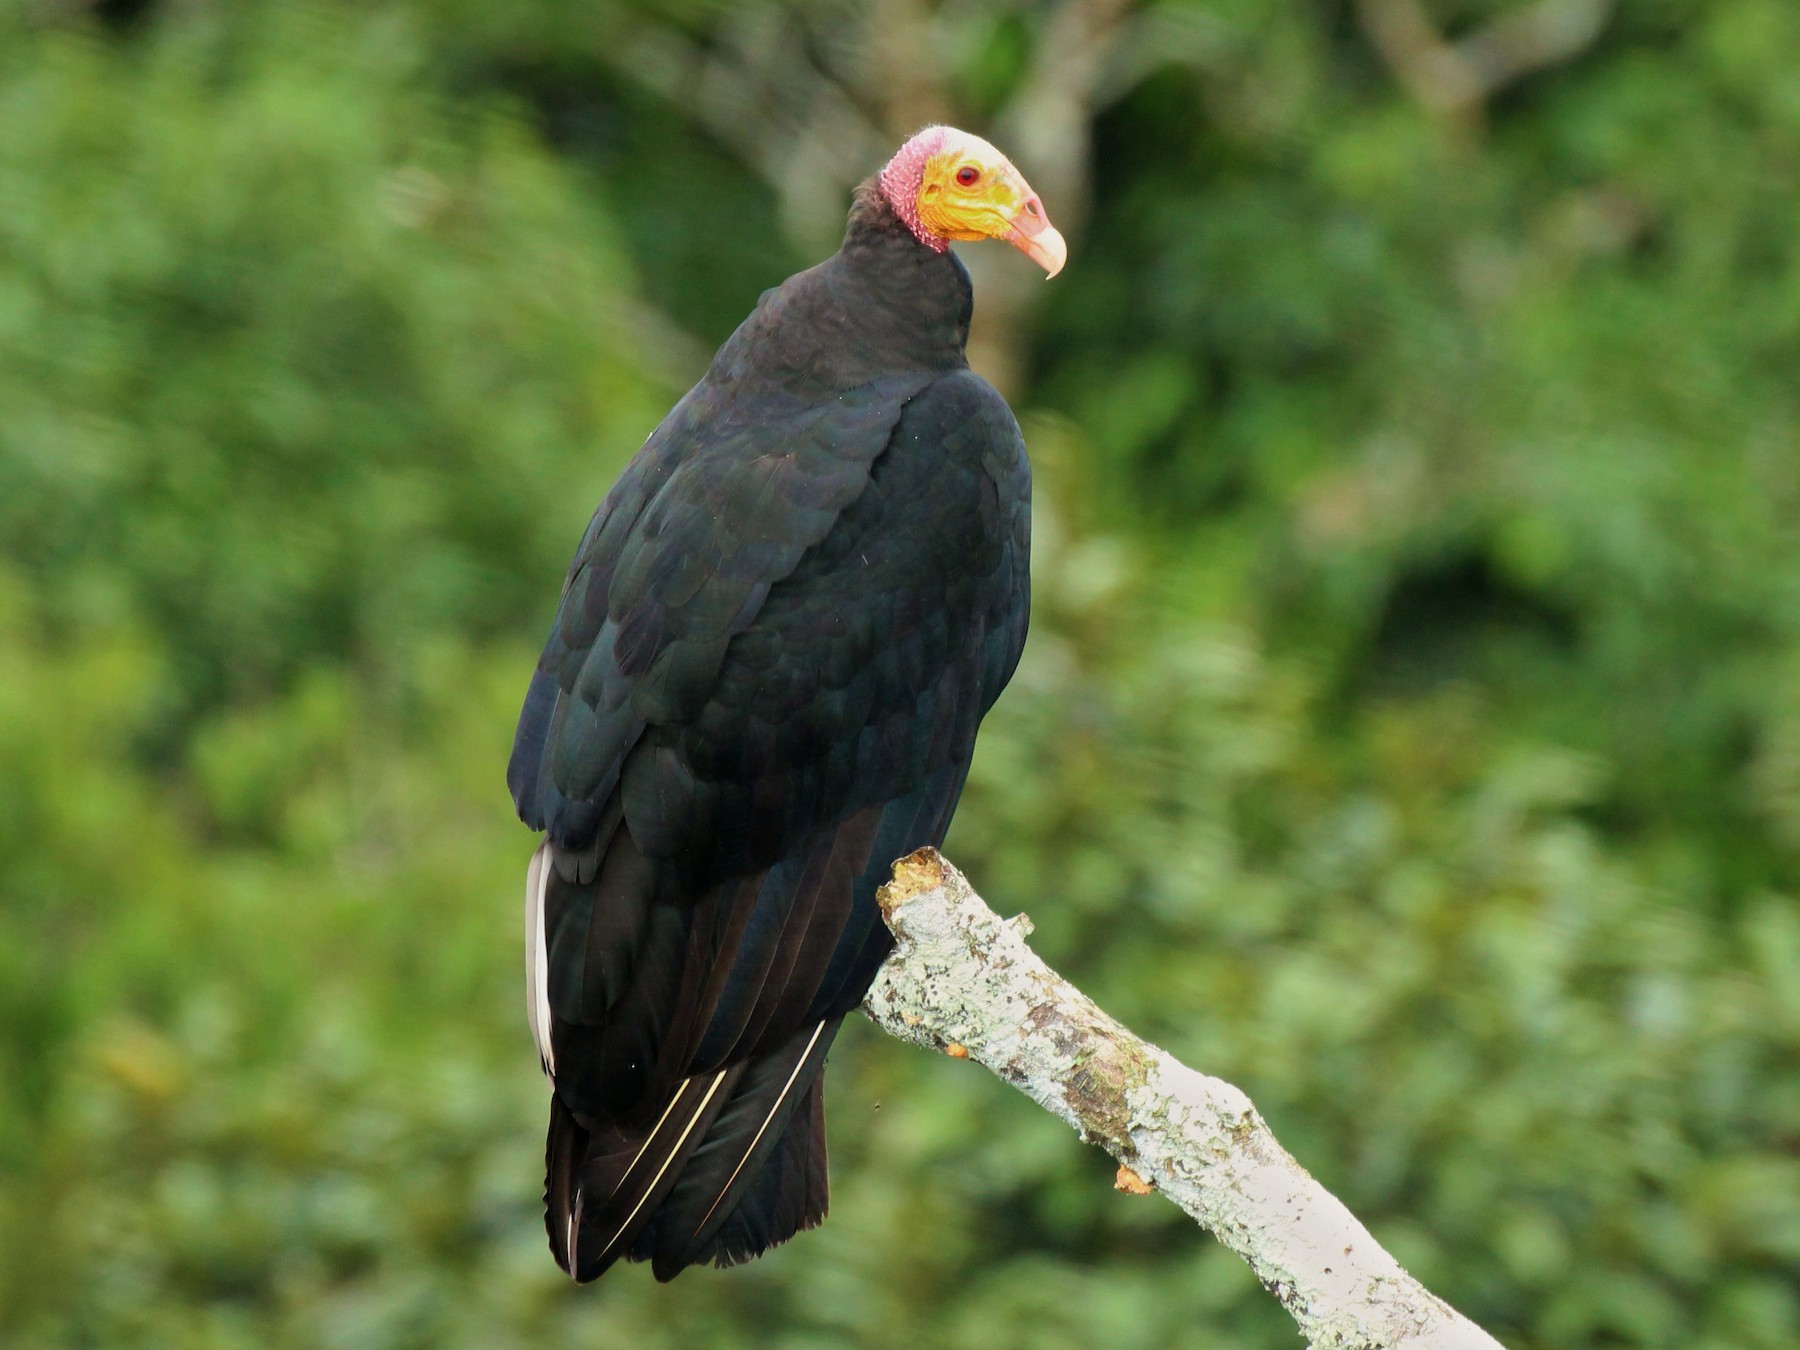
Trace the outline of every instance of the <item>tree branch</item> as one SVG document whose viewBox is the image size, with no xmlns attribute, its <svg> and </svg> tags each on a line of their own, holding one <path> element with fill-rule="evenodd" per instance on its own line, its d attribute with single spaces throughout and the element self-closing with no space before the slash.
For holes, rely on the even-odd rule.
<svg viewBox="0 0 1800 1350">
<path fill-rule="evenodd" d="M 1577 55 L 1599 37 L 1614 0 L 1544 0 L 1504 14 L 1461 39 L 1448 39 L 1435 28 L 1422 0 L 1356 0 L 1364 31 L 1393 73 L 1428 109 L 1457 121 L 1479 121 L 1486 100 L 1516 80 Z"/>
<path fill-rule="evenodd" d="M 1376 1243 L 1359 1221 L 1280 1146 L 1248 1098 L 1234 1086 L 1191 1070 L 1131 1033 L 1043 963 L 1027 946 L 1028 919 L 999 920 L 953 867 L 928 848 L 899 861 L 879 903 L 898 944 L 865 1000 L 865 1011 L 885 1030 L 900 1038 L 981 1063 L 1120 1160 L 1120 1190 L 1159 1189 L 1242 1258 L 1293 1317 L 1315 1350 L 1375 1350 L 1386 1347 L 1498 1350 L 1498 1343 L 1425 1289 Z"/>
</svg>

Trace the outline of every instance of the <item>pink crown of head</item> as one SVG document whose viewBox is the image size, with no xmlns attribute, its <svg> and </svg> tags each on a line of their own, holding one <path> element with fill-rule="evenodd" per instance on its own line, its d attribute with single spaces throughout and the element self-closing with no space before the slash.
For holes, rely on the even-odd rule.
<svg viewBox="0 0 1800 1350">
<path fill-rule="evenodd" d="M 903 143 L 878 176 L 877 183 L 882 196 L 920 242 L 940 253 L 948 250 L 949 241 L 925 227 L 918 213 L 918 200 L 928 162 L 943 150 L 951 128 L 934 124 L 923 129 Z"/>
</svg>

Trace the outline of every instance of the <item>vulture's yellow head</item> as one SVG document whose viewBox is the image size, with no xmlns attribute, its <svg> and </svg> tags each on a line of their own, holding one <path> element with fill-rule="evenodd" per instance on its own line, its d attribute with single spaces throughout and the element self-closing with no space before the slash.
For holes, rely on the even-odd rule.
<svg viewBox="0 0 1800 1350">
<path fill-rule="evenodd" d="M 1008 241 L 1038 263 L 1051 278 L 1061 270 L 1068 254 L 1066 244 L 1045 213 L 1042 202 L 1013 164 L 988 141 L 953 127 L 931 125 L 905 142 L 878 177 L 881 193 L 922 244 L 942 252 L 952 240 L 971 241 L 992 238 Z"/>
</svg>

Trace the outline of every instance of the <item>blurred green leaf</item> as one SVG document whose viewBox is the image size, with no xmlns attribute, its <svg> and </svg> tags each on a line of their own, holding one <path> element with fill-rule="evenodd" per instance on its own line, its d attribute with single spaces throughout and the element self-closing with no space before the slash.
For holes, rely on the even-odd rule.
<svg viewBox="0 0 1800 1350">
<path fill-rule="evenodd" d="M 760 290 L 812 259 L 781 176 L 720 139 L 720 99 L 774 143 L 789 107 L 886 120 L 945 115 L 1007 138 L 1023 90 L 1061 90 L 1051 7 L 563 3 L 15 4 L 0 9 L 0 1330 L 7 1347 L 948 1346 L 1288 1346 L 1292 1325 L 1240 1266 L 1164 1204 L 1116 1196 L 1105 1161 L 983 1073 L 849 1029 L 831 1074 L 834 1207 L 827 1228 L 750 1267 L 657 1286 L 639 1269 L 575 1291 L 545 1253 L 538 1205 L 543 1094 L 519 1010 L 517 902 L 528 847 L 501 782 L 514 712 L 571 546 L 617 469 Z M 1039 948 L 1114 1013 L 1253 1095 L 1286 1143 L 1431 1285 L 1515 1347 L 1792 1347 L 1800 1335 L 1800 538 L 1800 22 L 1777 0 L 1618 5 L 1592 47 L 1497 94 L 1478 128 L 1439 120 L 1399 88 L 1344 4 L 1167 0 L 1131 7 L 1082 115 L 1091 195 L 1048 205 L 1077 241 L 1070 269 L 1029 306 L 984 281 L 977 307 L 1002 317 L 1038 478 L 1033 636 L 1016 681 L 989 720 L 949 848 L 997 908 L 1032 912 Z M 637 65 L 676 50 L 713 63 L 673 101 Z M 1444 0 L 1426 9 L 1457 36 L 1523 4 Z M 880 63 L 897 33 L 925 69 Z"/>
</svg>

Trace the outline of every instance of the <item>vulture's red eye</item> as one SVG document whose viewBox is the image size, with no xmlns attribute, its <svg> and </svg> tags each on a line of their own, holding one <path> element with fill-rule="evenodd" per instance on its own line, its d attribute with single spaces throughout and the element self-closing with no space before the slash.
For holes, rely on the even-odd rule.
<svg viewBox="0 0 1800 1350">
<path fill-rule="evenodd" d="M 956 180 L 960 185 L 967 187 L 975 185 L 981 176 L 979 170 L 973 166 L 964 166 L 956 172 Z"/>
</svg>

